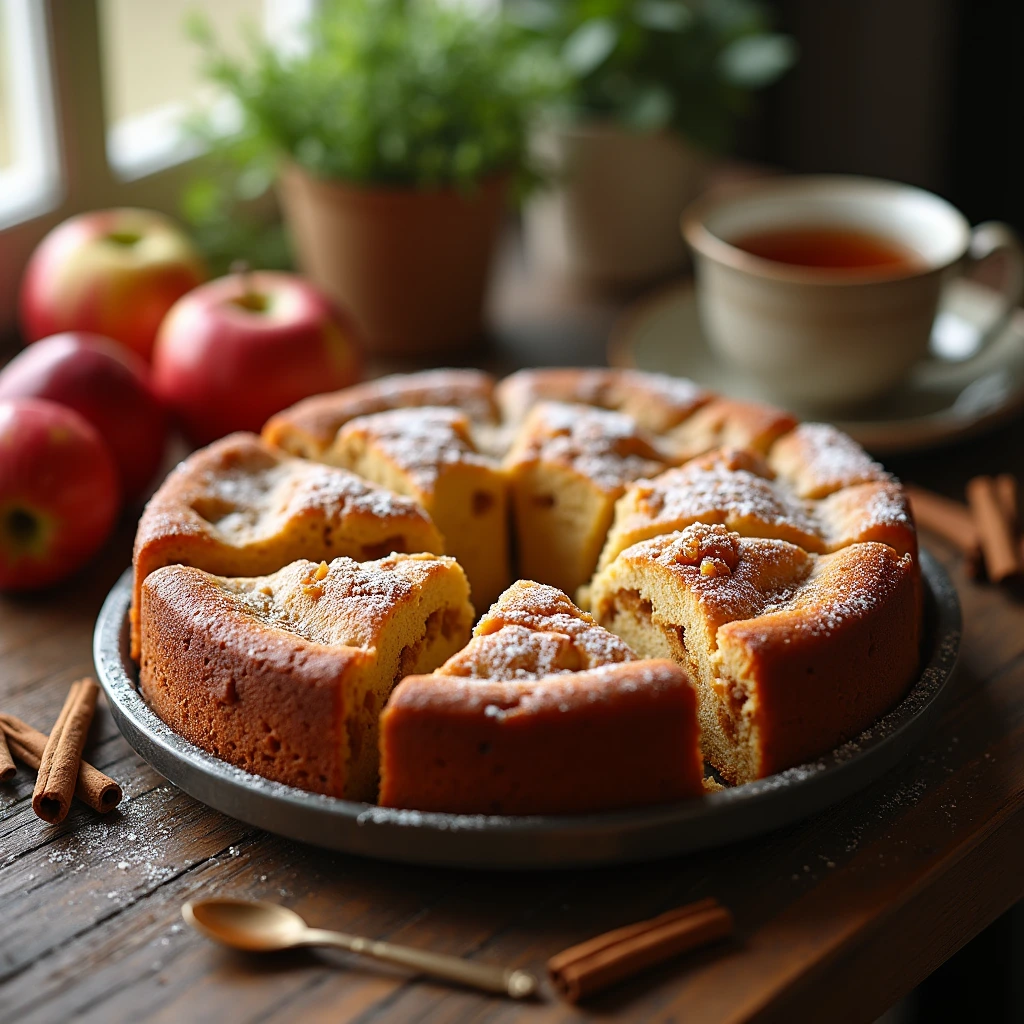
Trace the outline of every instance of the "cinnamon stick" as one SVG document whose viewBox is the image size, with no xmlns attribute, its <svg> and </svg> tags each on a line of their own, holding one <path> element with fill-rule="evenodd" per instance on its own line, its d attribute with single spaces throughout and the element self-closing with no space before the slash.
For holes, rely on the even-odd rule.
<svg viewBox="0 0 1024 1024">
<path fill-rule="evenodd" d="M 905 485 L 905 491 L 909 499 L 917 525 L 937 534 L 958 548 L 966 555 L 979 549 L 979 537 L 970 509 L 961 503 L 913 485 Z"/>
<path fill-rule="evenodd" d="M 650 920 L 615 930 L 565 950 L 550 959 L 547 966 L 553 985 L 565 999 L 574 1003 L 611 985 L 676 956 L 732 934 L 732 914 L 711 897 L 668 912 Z"/>
<path fill-rule="evenodd" d="M 966 505 L 914 485 L 905 485 L 905 491 L 910 501 L 916 524 L 921 527 L 941 537 L 959 549 L 965 557 L 967 570 L 972 577 L 980 575 L 981 555 L 980 539 L 970 510 Z"/>
<path fill-rule="evenodd" d="M 967 486 L 968 501 L 979 537 L 989 580 L 999 583 L 1024 572 L 1024 564 L 1014 531 L 999 499 L 995 481 L 989 476 L 979 476 L 970 480 Z"/>
<path fill-rule="evenodd" d="M 33 811 L 44 820 L 56 825 L 63 820 L 69 810 L 77 779 L 81 758 L 99 691 L 97 684 L 92 679 L 81 679 L 72 684 L 62 709 L 46 743 L 42 756 L 32 800 Z"/>
<path fill-rule="evenodd" d="M 997 499 L 1004 516 L 1015 534 L 1020 531 L 1018 496 L 1018 484 L 1015 476 L 1011 474 L 1000 474 L 995 479 L 995 487 Z"/>
<path fill-rule="evenodd" d="M 1019 489 L 1016 477 L 1012 474 L 1001 474 L 995 478 L 997 497 L 1004 514 L 1011 526 L 1016 538 L 1022 565 L 1024 565 L 1024 534 L 1020 517 L 1019 498 Z"/>
<path fill-rule="evenodd" d="M 84 760 L 80 764 L 75 794 L 78 799 L 99 813 L 107 813 L 115 809 L 121 801 L 123 795 L 120 786 L 112 779 Z M 33 769 L 39 769 L 48 737 L 12 715 L 0 714 L 0 728 L 6 735 L 11 751 L 18 760 Z"/>
<path fill-rule="evenodd" d="M 17 769 L 3 732 L 0 728 L 0 782 L 8 782 L 16 773 Z"/>
</svg>

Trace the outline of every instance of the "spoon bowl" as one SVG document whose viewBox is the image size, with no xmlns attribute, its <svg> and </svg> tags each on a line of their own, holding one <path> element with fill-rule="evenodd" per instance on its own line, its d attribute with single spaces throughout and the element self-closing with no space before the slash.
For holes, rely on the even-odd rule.
<svg viewBox="0 0 1024 1024">
<path fill-rule="evenodd" d="M 255 952 L 268 952 L 288 949 L 301 944 L 308 927 L 298 914 L 286 907 L 262 901 L 251 901 L 229 898 L 215 898 L 184 904 L 183 916 L 187 923 L 209 938 L 236 949 Z"/>
</svg>

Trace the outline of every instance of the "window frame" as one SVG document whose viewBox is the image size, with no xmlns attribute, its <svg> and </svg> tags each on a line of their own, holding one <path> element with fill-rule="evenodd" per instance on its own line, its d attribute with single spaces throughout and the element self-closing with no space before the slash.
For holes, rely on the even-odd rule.
<svg viewBox="0 0 1024 1024">
<path fill-rule="evenodd" d="M 54 185 L 43 201 L 25 208 L 23 216 L 8 223 L 0 222 L 0 336 L 9 337 L 17 330 L 17 296 L 21 275 L 33 249 L 50 229 L 74 213 L 116 206 L 138 206 L 177 215 L 182 190 L 204 157 L 196 146 L 155 147 L 139 161 L 114 162 L 108 149 L 108 129 L 105 106 L 99 0 L 0 0 L 30 6 L 39 26 L 38 45 L 33 52 L 36 73 L 42 76 L 42 96 L 49 101 L 41 116 L 48 119 L 52 147 L 47 156 Z M 294 46 L 303 9 L 312 13 L 318 0 L 264 0 L 264 23 L 282 44 Z"/>
</svg>

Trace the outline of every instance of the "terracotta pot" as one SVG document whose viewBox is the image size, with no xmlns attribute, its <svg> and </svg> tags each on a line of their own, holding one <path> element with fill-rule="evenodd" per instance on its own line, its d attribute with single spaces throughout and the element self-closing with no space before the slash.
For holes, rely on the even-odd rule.
<svg viewBox="0 0 1024 1024">
<path fill-rule="evenodd" d="M 491 178 L 472 191 L 366 188 L 316 178 L 294 164 L 286 164 L 279 175 L 278 190 L 300 268 L 314 282 L 354 316 L 372 353 L 409 354 L 452 349 L 467 345 L 480 335 L 491 262 L 504 213 L 508 182 L 505 176 Z"/>
<path fill-rule="evenodd" d="M 648 134 L 629 131 L 609 121 L 542 127 L 533 132 L 532 149 L 543 166 L 552 169 L 557 186 L 537 193 L 527 205 L 524 216 L 528 257 L 544 271 L 564 274 L 588 284 L 626 286 L 661 278 L 685 265 L 687 254 L 677 227 L 682 210 L 704 189 L 708 159 L 674 132 Z"/>
</svg>

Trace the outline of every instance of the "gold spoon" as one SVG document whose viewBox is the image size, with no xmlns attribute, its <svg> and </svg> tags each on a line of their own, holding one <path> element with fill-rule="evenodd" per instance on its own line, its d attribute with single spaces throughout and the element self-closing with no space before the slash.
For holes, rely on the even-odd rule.
<svg viewBox="0 0 1024 1024">
<path fill-rule="evenodd" d="M 537 979 L 528 972 L 475 963 L 464 959 L 333 931 L 310 928 L 295 911 L 273 903 L 227 898 L 214 898 L 187 902 L 181 910 L 184 920 L 203 935 L 233 948 L 256 952 L 278 951 L 305 946 L 330 946 L 412 969 L 417 972 L 490 992 L 506 994 L 514 998 L 526 998 L 536 993 Z"/>
</svg>

